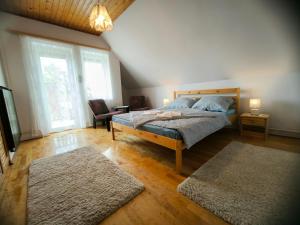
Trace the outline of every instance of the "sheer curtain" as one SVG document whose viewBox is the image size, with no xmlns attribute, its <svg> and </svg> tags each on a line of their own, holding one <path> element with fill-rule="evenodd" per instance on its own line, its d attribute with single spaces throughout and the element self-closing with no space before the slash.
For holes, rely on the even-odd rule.
<svg viewBox="0 0 300 225">
<path fill-rule="evenodd" d="M 111 77 L 110 72 L 109 63 L 109 59 L 108 55 L 105 51 L 97 50 L 89 48 L 80 48 L 82 69 L 83 75 L 83 80 L 85 91 L 85 95 L 88 100 L 93 99 L 101 98 L 106 100 L 108 105 L 112 99 Z"/>
<path fill-rule="evenodd" d="M 23 51 L 23 58 L 26 69 L 27 84 L 29 89 L 31 101 L 31 114 L 32 134 L 35 136 L 46 135 L 50 132 L 60 131 L 68 129 L 85 127 L 86 122 L 85 121 L 84 113 L 82 109 L 82 105 L 74 60 L 73 47 L 74 46 L 55 42 L 42 40 L 25 36 L 21 36 L 21 40 Z"/>
<path fill-rule="evenodd" d="M 97 49 L 82 47 L 21 35 L 20 37 L 23 50 L 23 58 L 26 71 L 27 84 L 30 94 L 30 106 L 31 112 L 30 119 L 32 126 L 32 136 L 43 136 L 53 132 L 77 128 L 83 128 L 91 125 L 91 120 L 92 116 L 87 103 L 89 99 L 104 99 L 109 108 L 117 103 L 113 95 L 109 53 L 106 51 L 102 51 Z"/>
<path fill-rule="evenodd" d="M 109 57 L 107 52 L 90 48 L 80 47 L 81 65 L 82 73 L 83 97 L 85 102 L 92 99 L 104 99 L 108 107 L 112 107 L 113 103 L 112 89 L 111 76 L 109 64 Z M 91 113 L 86 109 L 86 118 L 89 126 L 91 123 Z"/>
<path fill-rule="evenodd" d="M 30 119 L 31 127 L 31 136 L 36 137 L 49 134 L 49 124 L 45 121 L 42 119 L 45 118 L 45 108 L 39 103 L 43 101 L 42 90 L 40 83 L 39 75 L 38 62 L 35 60 L 36 56 L 35 52 L 31 43 L 31 39 L 26 36 L 20 36 L 22 47 L 23 58 L 28 89 L 29 89 L 31 114 L 29 115 Z"/>
</svg>

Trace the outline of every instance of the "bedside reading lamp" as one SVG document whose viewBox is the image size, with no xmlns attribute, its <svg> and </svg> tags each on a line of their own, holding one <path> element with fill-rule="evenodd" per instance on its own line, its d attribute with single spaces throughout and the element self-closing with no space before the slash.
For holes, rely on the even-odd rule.
<svg viewBox="0 0 300 225">
<path fill-rule="evenodd" d="M 259 115 L 259 110 L 261 106 L 261 99 L 257 98 L 252 98 L 254 99 L 250 99 L 249 106 L 251 110 L 251 114 L 254 115 Z"/>
<path fill-rule="evenodd" d="M 166 106 L 170 103 L 170 100 L 168 98 L 164 98 L 163 101 L 163 105 Z"/>
</svg>

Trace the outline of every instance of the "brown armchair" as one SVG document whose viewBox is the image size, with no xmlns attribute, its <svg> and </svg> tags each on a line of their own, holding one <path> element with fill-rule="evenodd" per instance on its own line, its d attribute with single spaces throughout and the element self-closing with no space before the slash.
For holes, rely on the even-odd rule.
<svg viewBox="0 0 300 225">
<path fill-rule="evenodd" d="M 131 112 L 132 111 L 138 111 L 149 110 L 150 108 L 151 107 L 147 107 L 146 104 L 145 96 L 131 96 L 129 100 L 129 104 Z"/>
<path fill-rule="evenodd" d="M 118 114 L 122 113 L 122 111 L 116 111 L 110 112 L 107 107 L 104 100 L 102 99 L 96 99 L 94 100 L 89 100 L 88 103 L 93 114 L 93 127 L 96 128 L 96 122 L 99 121 L 105 122 L 107 127 L 107 131 L 110 131 L 110 122 L 112 118 L 112 116 Z"/>
</svg>

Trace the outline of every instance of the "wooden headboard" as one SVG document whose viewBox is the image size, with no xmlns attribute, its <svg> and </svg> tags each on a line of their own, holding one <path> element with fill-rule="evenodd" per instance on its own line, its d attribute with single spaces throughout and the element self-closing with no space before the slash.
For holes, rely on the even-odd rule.
<svg viewBox="0 0 300 225">
<path fill-rule="evenodd" d="M 240 110 L 240 88 L 224 88 L 220 89 L 215 89 L 197 90 L 186 90 L 174 91 L 174 100 L 180 95 L 220 95 L 229 96 L 235 99 L 236 113 L 237 114 L 229 116 L 229 118 L 232 123 L 236 121 L 237 121 Z"/>
</svg>

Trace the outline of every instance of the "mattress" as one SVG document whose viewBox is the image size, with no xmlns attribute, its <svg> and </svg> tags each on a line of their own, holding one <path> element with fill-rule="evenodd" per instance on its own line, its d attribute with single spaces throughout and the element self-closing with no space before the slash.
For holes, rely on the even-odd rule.
<svg viewBox="0 0 300 225">
<path fill-rule="evenodd" d="M 182 139 L 182 137 L 180 133 L 177 130 L 173 129 L 166 128 L 149 124 L 146 124 L 142 126 L 137 129 L 153 133 L 159 135 L 167 137 L 174 139 Z M 117 122 L 117 123 L 131 127 L 132 127 L 132 125 L 130 121 L 126 119 L 118 117 L 118 115 L 114 115 L 112 118 L 112 121 Z M 235 109 L 229 109 L 226 113 L 227 116 L 234 115 L 235 113 Z"/>
</svg>

